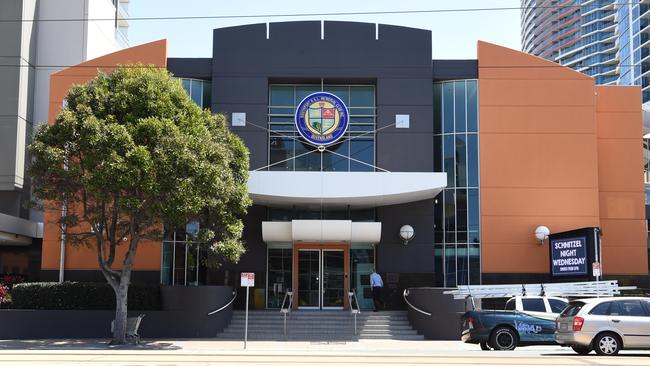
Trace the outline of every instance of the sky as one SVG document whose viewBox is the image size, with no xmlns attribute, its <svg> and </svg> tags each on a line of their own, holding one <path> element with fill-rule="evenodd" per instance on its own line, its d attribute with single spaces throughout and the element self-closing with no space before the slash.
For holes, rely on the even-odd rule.
<svg viewBox="0 0 650 366">
<path fill-rule="evenodd" d="M 307 20 L 333 20 L 378 23 L 432 30 L 432 59 L 476 59 L 476 41 L 481 40 L 520 50 L 520 10 L 511 10 L 405 14 L 300 16 L 258 17 L 227 19 L 177 20 L 131 20 L 129 30 L 129 42 L 132 46 L 164 38 L 168 39 L 168 57 L 212 57 L 212 29 L 245 24 Z M 251 15 L 325 13 L 451 9 L 516 8 L 520 6 L 520 0 L 328 0 L 324 1 L 270 0 L 131 0 L 129 7 L 130 18 L 149 17 Z"/>
</svg>

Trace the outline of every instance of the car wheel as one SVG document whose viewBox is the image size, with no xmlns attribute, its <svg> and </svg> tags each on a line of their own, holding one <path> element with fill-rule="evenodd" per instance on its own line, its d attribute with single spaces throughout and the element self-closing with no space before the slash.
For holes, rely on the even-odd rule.
<svg viewBox="0 0 650 366">
<path fill-rule="evenodd" d="M 487 343 L 488 342 L 480 342 L 480 346 L 481 350 L 486 351 L 487 351 L 491 350 Z"/>
<path fill-rule="evenodd" d="M 513 350 L 516 348 L 518 341 L 518 337 L 516 333 L 512 328 L 506 327 L 499 327 L 492 332 L 489 345 L 495 350 Z"/>
<path fill-rule="evenodd" d="M 571 348 L 577 353 L 580 355 L 586 355 L 590 353 L 591 351 L 590 347 L 572 346 Z"/>
<path fill-rule="evenodd" d="M 612 333 L 602 333 L 597 336 L 594 341 L 593 346 L 594 349 L 598 355 L 607 356 L 616 355 L 620 350 L 622 345 L 620 340 L 618 336 Z"/>
</svg>

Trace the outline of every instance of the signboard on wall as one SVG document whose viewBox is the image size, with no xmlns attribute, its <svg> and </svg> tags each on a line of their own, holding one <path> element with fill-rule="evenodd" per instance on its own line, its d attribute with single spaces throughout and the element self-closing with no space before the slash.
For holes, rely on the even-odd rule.
<svg viewBox="0 0 650 366">
<path fill-rule="evenodd" d="M 551 253 L 551 272 L 553 276 L 573 276 L 588 275 L 587 238 L 583 236 L 581 237 L 550 239 Z"/>
</svg>

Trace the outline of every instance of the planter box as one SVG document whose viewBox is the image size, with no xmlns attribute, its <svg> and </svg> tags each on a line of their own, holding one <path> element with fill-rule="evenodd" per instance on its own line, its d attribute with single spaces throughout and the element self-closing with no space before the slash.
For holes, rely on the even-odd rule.
<svg viewBox="0 0 650 366">
<path fill-rule="evenodd" d="M 213 338 L 229 324 L 232 314 L 232 306 L 208 317 L 207 313 L 228 303 L 232 297 L 232 288 L 225 286 L 200 286 L 196 287 L 162 286 L 161 291 L 163 311 L 130 311 L 128 316 L 146 315 L 141 324 L 139 332 L 142 338 Z M 42 339 L 65 338 L 110 338 L 110 324 L 114 317 L 114 310 L 38 310 L 6 309 L 0 311 L 0 339 Z"/>
</svg>

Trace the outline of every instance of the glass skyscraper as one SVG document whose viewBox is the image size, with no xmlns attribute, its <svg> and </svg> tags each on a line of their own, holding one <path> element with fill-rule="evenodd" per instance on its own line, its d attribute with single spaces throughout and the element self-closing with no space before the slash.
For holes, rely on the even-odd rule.
<svg viewBox="0 0 650 366">
<path fill-rule="evenodd" d="M 572 68 L 593 77 L 596 83 L 602 85 L 640 85 L 643 89 L 643 102 L 650 102 L 650 81 L 648 77 L 650 70 L 650 29 L 648 25 L 650 14 L 650 0 L 564 0 L 521 0 L 522 48 L 525 52 L 551 60 Z"/>
</svg>

